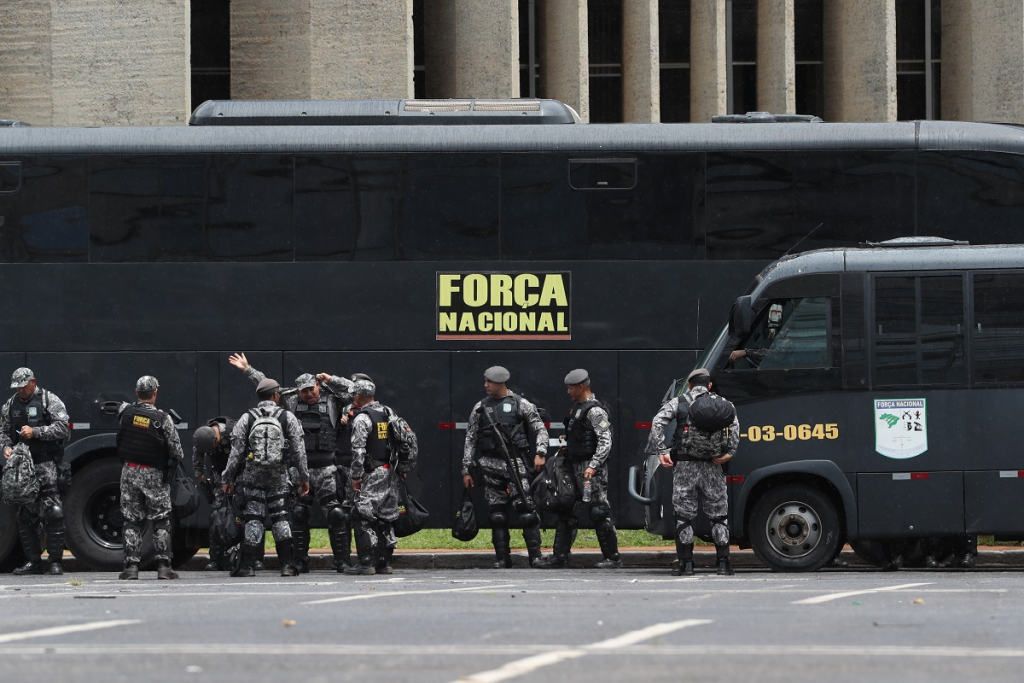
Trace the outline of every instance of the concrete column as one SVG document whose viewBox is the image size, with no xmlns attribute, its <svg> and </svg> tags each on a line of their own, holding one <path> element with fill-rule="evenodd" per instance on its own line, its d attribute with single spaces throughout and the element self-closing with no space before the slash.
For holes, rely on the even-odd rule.
<svg viewBox="0 0 1024 683">
<path fill-rule="evenodd" d="M 515 98 L 520 96 L 519 37 L 518 0 L 431 0 L 426 2 L 424 22 L 426 95 L 430 98 Z"/>
<path fill-rule="evenodd" d="M 942 42 L 941 113 L 942 119 L 1024 123 L 1024 4 L 1019 0 L 942 0 Z"/>
<path fill-rule="evenodd" d="M 794 7 L 793 0 L 757 0 L 757 105 L 759 110 L 775 113 L 795 113 L 795 76 Z"/>
<path fill-rule="evenodd" d="M 726 62 L 726 0 L 694 0 L 691 4 L 690 91 L 691 122 L 710 123 L 713 116 L 727 113 L 728 100 Z"/>
<path fill-rule="evenodd" d="M 231 99 L 253 100 L 274 99 L 311 99 L 310 48 L 310 0 L 238 0 L 230 3 L 231 58 Z"/>
<path fill-rule="evenodd" d="M 589 122 L 589 62 L 587 0 L 546 0 L 543 4 L 544 35 L 542 41 L 542 56 L 541 60 L 543 92 L 544 97 L 559 100 L 572 107 L 580 116 L 583 122 Z"/>
<path fill-rule="evenodd" d="M 152 0 L 144 3 L 131 0 L 26 0 L 5 6 L 0 28 L 0 117 L 20 118 L 36 125 L 77 126 L 122 125 L 164 125 L 185 124 L 190 113 L 190 0 Z"/>
<path fill-rule="evenodd" d="M 896 38 L 895 3 L 890 0 L 824 0 L 824 60 L 825 118 L 829 121 L 895 121 L 897 117 L 896 78 Z"/>
<path fill-rule="evenodd" d="M 622 40 L 623 52 L 623 114 L 625 122 L 646 123 L 660 123 L 660 77 L 658 0 L 632 0 L 624 3 L 622 8 L 623 20 Z"/>
</svg>

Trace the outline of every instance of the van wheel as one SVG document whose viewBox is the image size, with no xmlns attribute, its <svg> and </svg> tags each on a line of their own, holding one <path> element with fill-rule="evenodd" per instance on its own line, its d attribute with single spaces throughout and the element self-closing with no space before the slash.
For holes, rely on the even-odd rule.
<svg viewBox="0 0 1024 683">
<path fill-rule="evenodd" d="M 838 548 L 840 538 L 839 519 L 834 505 L 830 498 L 813 488 L 802 485 L 787 485 L 768 490 L 756 503 L 751 516 L 750 533 L 751 546 L 758 558 L 773 571 L 804 572 L 817 570 L 831 560 Z"/>
<path fill-rule="evenodd" d="M 5 573 L 9 572 L 14 568 L 24 563 L 24 553 L 22 552 L 14 508 L 0 502 L 0 572 Z"/>
<path fill-rule="evenodd" d="M 124 550 L 122 533 L 123 521 L 120 506 L 120 478 L 122 466 L 118 460 L 108 458 L 90 464 L 74 475 L 70 491 L 65 501 L 65 529 L 67 545 L 75 558 L 91 569 L 99 571 L 119 571 L 124 565 Z M 142 567 L 151 564 L 154 555 L 151 534 L 144 532 L 142 550 Z"/>
</svg>

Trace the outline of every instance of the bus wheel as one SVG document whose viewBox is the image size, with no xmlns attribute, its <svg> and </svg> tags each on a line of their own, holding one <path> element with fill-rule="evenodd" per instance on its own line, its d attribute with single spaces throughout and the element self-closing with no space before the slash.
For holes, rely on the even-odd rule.
<svg viewBox="0 0 1024 683">
<path fill-rule="evenodd" d="M 21 548 L 14 508 L 0 502 L 0 572 L 5 573 L 10 571 L 24 562 L 24 555 Z"/>
<path fill-rule="evenodd" d="M 757 502 L 751 515 L 750 534 L 751 546 L 759 559 L 772 570 L 796 572 L 815 571 L 831 560 L 837 550 L 840 537 L 839 518 L 831 499 L 814 489 L 803 485 L 787 485 L 768 490 Z"/>
</svg>

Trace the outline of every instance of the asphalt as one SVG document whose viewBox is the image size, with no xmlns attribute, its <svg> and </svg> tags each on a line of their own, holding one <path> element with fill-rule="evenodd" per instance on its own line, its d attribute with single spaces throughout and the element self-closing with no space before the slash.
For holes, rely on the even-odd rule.
<svg viewBox="0 0 1024 683">
<path fill-rule="evenodd" d="M 71 573 L 62 577 L 0 577 L 0 654 L 4 680 L 91 683 L 191 680 L 240 681 L 483 683 L 518 680 L 533 683 L 592 683 L 596 681 L 887 681 L 1020 681 L 1024 653 L 1024 573 L 1009 571 L 856 571 L 780 574 L 746 568 L 727 578 L 703 570 L 691 578 L 671 578 L 663 568 L 606 570 L 398 570 L 391 576 L 351 577 L 321 570 L 291 579 L 266 570 L 253 579 L 231 579 L 222 573 L 187 572 L 178 581 L 158 581 L 150 570 L 138 581 L 119 581 L 113 573 Z"/>
</svg>

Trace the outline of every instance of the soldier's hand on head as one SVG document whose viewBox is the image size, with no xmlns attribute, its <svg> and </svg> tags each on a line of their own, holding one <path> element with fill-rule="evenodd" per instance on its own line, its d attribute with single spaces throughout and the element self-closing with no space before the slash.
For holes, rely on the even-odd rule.
<svg viewBox="0 0 1024 683">
<path fill-rule="evenodd" d="M 471 488 L 474 486 L 474 482 L 473 477 L 469 474 L 463 475 L 464 488 Z"/>
<path fill-rule="evenodd" d="M 229 363 L 243 372 L 248 370 L 250 366 L 244 353 L 237 353 L 231 355 L 229 358 Z"/>
<path fill-rule="evenodd" d="M 593 478 L 596 473 L 596 468 L 588 467 L 584 473 L 584 478 L 589 480 L 589 479 Z"/>
<path fill-rule="evenodd" d="M 325 382 L 326 383 L 333 379 L 333 377 L 330 373 L 322 372 L 316 375 L 316 379 L 321 382 Z"/>
<path fill-rule="evenodd" d="M 726 453 L 722 455 L 712 459 L 713 464 L 722 465 L 730 461 L 733 457 L 731 453 Z"/>
<path fill-rule="evenodd" d="M 33 426 L 25 425 L 20 430 L 20 436 L 25 439 L 30 439 L 34 438 Z"/>
<path fill-rule="evenodd" d="M 662 467 L 671 468 L 675 465 L 674 464 L 669 453 L 663 453 L 659 455 L 659 461 Z"/>
<path fill-rule="evenodd" d="M 543 455 L 537 454 L 534 460 L 534 467 L 536 472 L 540 472 L 544 467 L 546 459 Z"/>
<path fill-rule="evenodd" d="M 310 489 L 310 485 L 308 481 L 306 481 L 301 483 L 301 495 L 306 497 L 309 493 Z"/>
</svg>

